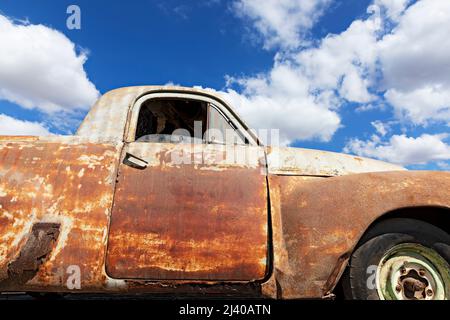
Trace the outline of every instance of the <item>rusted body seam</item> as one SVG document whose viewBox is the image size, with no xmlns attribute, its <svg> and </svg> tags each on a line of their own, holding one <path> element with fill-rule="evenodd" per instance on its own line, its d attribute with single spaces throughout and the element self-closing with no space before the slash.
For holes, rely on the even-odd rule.
<svg viewBox="0 0 450 320">
<path fill-rule="evenodd" d="M 108 273 L 107 275 L 106 264 L 107 257 L 109 238 L 109 232 L 111 224 L 111 218 L 112 212 L 114 205 L 116 192 L 115 192 L 118 181 L 118 177 L 120 173 L 120 165 L 122 161 L 125 148 L 125 143 L 122 143 L 121 149 L 119 153 L 119 156 L 117 162 L 115 171 L 112 190 L 113 190 L 111 205 L 110 205 L 108 218 L 107 227 L 106 243 L 104 246 L 104 251 L 103 264 L 102 262 L 103 267 L 103 271 L 106 277 L 109 277 Z"/>
</svg>

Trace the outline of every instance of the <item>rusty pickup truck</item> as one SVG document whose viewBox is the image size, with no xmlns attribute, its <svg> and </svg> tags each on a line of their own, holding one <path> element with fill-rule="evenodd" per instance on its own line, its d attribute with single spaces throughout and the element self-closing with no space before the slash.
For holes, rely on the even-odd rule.
<svg viewBox="0 0 450 320">
<path fill-rule="evenodd" d="M 410 171 L 389 163 L 342 154 L 297 148 L 265 146 L 221 96 L 206 90 L 167 86 L 143 86 L 117 89 L 102 95 L 73 136 L 0 136 L 0 292 L 126 295 L 142 294 L 171 296 L 252 297 L 279 299 L 324 298 L 369 299 L 450 299 L 450 172 Z"/>
</svg>

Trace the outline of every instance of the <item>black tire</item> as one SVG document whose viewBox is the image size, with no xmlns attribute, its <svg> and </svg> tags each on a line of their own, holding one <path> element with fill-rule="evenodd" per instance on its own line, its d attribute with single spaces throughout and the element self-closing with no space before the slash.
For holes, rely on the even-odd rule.
<svg viewBox="0 0 450 320">
<path fill-rule="evenodd" d="M 433 249 L 450 264 L 450 235 L 433 225 L 422 221 L 413 219 L 393 218 L 381 222 L 376 225 L 367 232 L 360 241 L 350 258 L 349 265 L 343 275 L 342 280 L 342 286 L 345 299 L 368 300 L 380 300 L 377 289 L 367 284 L 369 275 L 368 272 L 370 266 L 377 266 L 384 255 L 392 248 L 397 245 L 405 243 L 412 243 L 419 244 L 425 247 Z"/>
</svg>

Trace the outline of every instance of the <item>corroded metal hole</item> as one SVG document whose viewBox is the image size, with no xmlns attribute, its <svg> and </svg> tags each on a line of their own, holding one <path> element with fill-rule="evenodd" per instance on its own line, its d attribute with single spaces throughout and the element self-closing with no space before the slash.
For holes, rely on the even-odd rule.
<svg viewBox="0 0 450 320">
<path fill-rule="evenodd" d="M 32 228 L 26 242 L 21 249 L 20 252 L 16 258 L 8 264 L 8 277 L 0 282 L 0 288 L 3 290 L 13 289 L 14 290 L 18 287 L 25 284 L 30 280 L 34 278 L 38 272 L 40 267 L 46 260 L 53 249 L 59 235 L 60 224 L 54 223 L 35 223 Z"/>
<path fill-rule="evenodd" d="M 407 274 L 399 278 L 399 282 L 402 289 L 406 298 L 411 299 L 425 299 L 427 296 L 426 289 L 429 285 L 429 281 L 424 277 L 420 276 L 418 272 L 414 269 L 411 269 Z M 432 289 L 427 289 L 430 290 Z"/>
</svg>

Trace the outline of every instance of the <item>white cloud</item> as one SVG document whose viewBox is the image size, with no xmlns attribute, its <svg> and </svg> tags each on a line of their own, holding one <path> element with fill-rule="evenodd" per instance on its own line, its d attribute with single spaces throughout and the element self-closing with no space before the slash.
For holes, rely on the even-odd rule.
<svg viewBox="0 0 450 320">
<path fill-rule="evenodd" d="M 98 92 L 93 84 L 89 80 L 83 67 L 87 58 L 85 53 L 76 54 L 75 46 L 68 38 L 58 31 L 42 25 L 34 25 L 12 21 L 4 16 L 0 15 L 0 99 L 4 99 L 29 109 L 36 108 L 47 113 L 53 113 L 62 111 L 69 112 L 76 110 L 86 110 L 91 106 L 98 96 Z"/>
<path fill-rule="evenodd" d="M 392 20 L 396 21 L 404 11 L 408 5 L 411 1 L 412 0 L 374 0 L 374 4 L 379 6 L 380 7 L 385 9 L 386 11 L 387 16 Z"/>
<path fill-rule="evenodd" d="M 387 100 L 393 107 L 397 116 L 415 124 L 425 125 L 432 121 L 441 121 L 450 123 L 450 39 L 448 35 L 450 28 L 450 1 L 422 0 L 410 6 L 400 18 L 398 26 L 379 42 L 379 52 L 383 76 L 383 87 L 387 90 L 385 96 Z"/>
<path fill-rule="evenodd" d="M 415 124 L 426 125 L 431 121 L 446 121 L 450 126 L 450 88 L 443 88 L 440 86 L 430 86 L 424 85 L 423 87 L 409 91 L 405 91 L 394 89 L 390 89 L 386 92 L 385 96 L 389 103 L 394 107 L 397 117 L 406 120 L 408 120 Z"/>
<path fill-rule="evenodd" d="M 376 158 L 403 165 L 424 164 L 438 161 L 442 163 L 450 159 L 450 145 L 443 141 L 448 138 L 449 134 L 435 134 L 437 135 L 424 134 L 416 138 L 408 136 L 404 135 L 394 135 L 387 141 L 382 141 L 379 136 L 375 135 L 369 140 L 365 141 L 357 139 L 353 139 L 349 141 L 344 149 L 344 152 L 351 153 L 361 156 Z"/>
<path fill-rule="evenodd" d="M 25 121 L 16 119 L 12 117 L 2 114 L 0 114 L 0 135 L 27 135 L 46 136 L 51 134 L 47 128 L 43 124 L 36 122 Z"/>
<path fill-rule="evenodd" d="M 384 136 L 388 133 L 389 129 L 390 131 L 389 124 L 384 123 L 378 120 L 371 122 L 371 124 L 376 130 L 379 135 Z"/>
<path fill-rule="evenodd" d="M 366 20 L 356 20 L 343 33 L 336 35 L 330 35 L 323 39 L 318 47 L 300 51 L 294 58 L 300 67 L 300 71 L 308 77 L 314 90 L 337 90 L 341 98 L 354 102 L 367 103 L 375 98 L 369 92 L 369 88 L 371 84 L 377 58 L 376 45 L 376 34 L 379 28 L 378 22 L 374 19 L 370 18 Z"/>
<path fill-rule="evenodd" d="M 338 35 L 331 35 L 323 39 L 317 47 L 286 52 L 279 52 L 275 57 L 273 68 L 267 73 L 254 76 L 230 79 L 227 91 L 228 97 L 249 122 L 252 127 L 269 129 L 273 128 L 280 129 L 281 140 L 287 144 L 296 140 L 306 140 L 317 139 L 328 142 L 341 125 L 338 109 L 344 100 L 367 104 L 376 98 L 368 91 L 371 84 L 370 76 L 374 71 L 374 67 L 377 57 L 374 49 L 376 42 L 375 34 L 379 27 L 375 19 L 355 20 L 346 31 Z M 232 89 L 237 84 L 240 90 Z"/>
<path fill-rule="evenodd" d="M 258 0 L 238 0 L 234 2 L 234 10 L 237 15 L 250 18 L 253 22 L 255 27 L 263 37 L 265 48 L 271 48 L 277 46 L 288 48 L 295 48 L 302 44 L 304 37 L 321 15 L 331 0 L 266 0 L 262 1 Z"/>
<path fill-rule="evenodd" d="M 292 72 L 284 66 L 280 65 L 272 70 L 268 77 L 260 80 L 262 84 L 256 83 L 258 79 L 246 79 L 241 82 L 246 88 L 244 93 L 240 94 L 231 89 L 226 90 L 226 97 L 249 124 L 253 129 L 280 129 L 281 143 L 288 144 L 297 139 L 305 140 L 314 138 L 326 141 L 330 140 L 334 133 L 340 125 L 340 119 L 337 113 L 327 108 L 326 104 L 320 102 L 321 98 L 308 94 L 307 80 Z"/>
<path fill-rule="evenodd" d="M 329 1 L 305 1 L 308 10 L 300 7 L 300 1 L 266 1 L 237 0 L 235 7 L 241 9 L 240 16 L 249 18 L 258 32 L 264 37 L 266 48 L 278 46 L 279 50 L 275 57 L 272 69 L 266 73 L 257 75 L 231 79 L 227 88 L 229 96 L 254 127 L 280 128 L 285 141 L 320 139 L 329 141 L 341 125 L 340 108 L 345 102 L 354 102 L 356 111 L 373 110 L 392 110 L 395 118 L 405 124 L 428 126 L 433 122 L 450 123 L 450 38 L 447 34 L 450 29 L 450 1 L 422 0 L 415 2 L 408 0 L 375 0 L 368 9 L 369 17 L 353 21 L 347 29 L 339 34 L 330 34 L 315 45 L 300 46 L 306 33 L 320 17 Z M 389 128 L 381 126 L 382 122 L 373 122 L 380 135 L 385 136 Z M 301 18 L 304 13 L 310 18 Z"/>
</svg>

